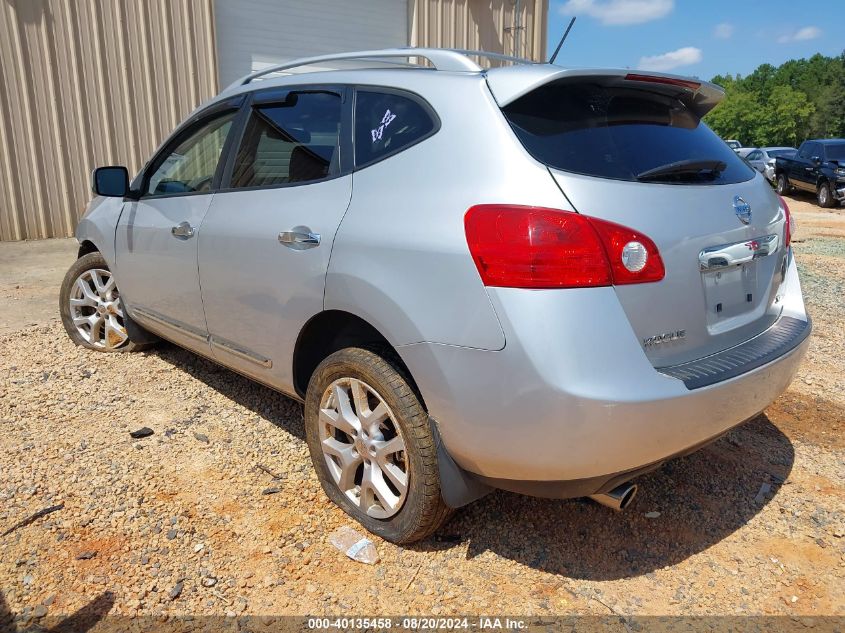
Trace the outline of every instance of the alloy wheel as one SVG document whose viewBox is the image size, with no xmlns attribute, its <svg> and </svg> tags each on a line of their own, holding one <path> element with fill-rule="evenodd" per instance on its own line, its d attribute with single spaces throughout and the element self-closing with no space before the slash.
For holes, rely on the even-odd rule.
<svg viewBox="0 0 845 633">
<path fill-rule="evenodd" d="M 78 276 L 71 289 L 69 302 L 70 315 L 74 325 L 83 339 L 95 347 L 109 350 L 121 347 L 130 341 L 125 327 L 123 311 L 119 301 L 119 293 L 113 276 L 108 270 L 93 268 L 85 271 Z"/>
<path fill-rule="evenodd" d="M 322 395 L 319 413 L 319 438 L 323 455 L 334 482 L 352 503 L 369 516 L 379 519 L 387 519 L 399 512 L 407 496 L 410 471 L 407 451 L 401 430 L 385 400 L 371 387 L 362 381 L 351 377 L 344 377 L 333 382 Z"/>
</svg>

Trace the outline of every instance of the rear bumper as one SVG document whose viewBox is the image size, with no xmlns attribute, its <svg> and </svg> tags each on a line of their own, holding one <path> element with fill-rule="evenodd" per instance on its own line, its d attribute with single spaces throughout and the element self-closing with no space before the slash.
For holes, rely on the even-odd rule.
<svg viewBox="0 0 845 633">
<path fill-rule="evenodd" d="M 783 317 L 803 322 L 802 335 L 752 369 L 709 385 L 689 389 L 682 379 L 661 373 L 650 364 L 630 328 L 612 289 L 599 288 L 546 292 L 499 289 L 490 293 L 508 337 L 506 348 L 497 352 L 423 343 L 401 347 L 401 354 L 418 383 L 433 418 L 437 420 L 444 444 L 458 465 L 494 486 L 540 496 L 571 497 L 606 490 L 622 480 L 650 470 L 669 458 L 694 450 L 762 411 L 788 387 L 809 345 L 810 322 L 804 311 L 796 274 L 792 263 L 790 291 L 783 305 Z M 544 315 L 556 315 L 552 326 Z"/>
<path fill-rule="evenodd" d="M 657 368 L 660 373 L 682 380 L 687 388 L 691 390 L 713 385 L 742 375 L 776 360 L 793 350 L 809 337 L 812 327 L 809 319 L 805 320 L 783 316 L 767 330 L 742 344 L 698 360 L 677 365 Z"/>
</svg>

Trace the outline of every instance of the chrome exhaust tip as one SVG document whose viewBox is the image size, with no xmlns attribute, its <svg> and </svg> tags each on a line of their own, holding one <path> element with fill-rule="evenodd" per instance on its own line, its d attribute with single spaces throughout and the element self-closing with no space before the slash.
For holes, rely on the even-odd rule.
<svg viewBox="0 0 845 633">
<path fill-rule="evenodd" d="M 590 495 L 589 498 L 598 503 L 617 511 L 622 511 L 628 507 L 636 495 L 638 488 L 636 484 L 626 482 L 606 493 L 602 493 Z"/>
</svg>

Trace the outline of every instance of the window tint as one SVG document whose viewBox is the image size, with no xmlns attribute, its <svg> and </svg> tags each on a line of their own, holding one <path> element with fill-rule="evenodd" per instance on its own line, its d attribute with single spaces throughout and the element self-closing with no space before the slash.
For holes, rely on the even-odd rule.
<svg viewBox="0 0 845 633">
<path fill-rule="evenodd" d="M 254 106 L 236 157 L 231 180 L 231 187 L 240 188 L 316 181 L 340 174 L 340 133 L 342 106 L 340 94 L 330 92 L 290 92 L 283 103 Z"/>
<path fill-rule="evenodd" d="M 747 157 L 748 160 L 759 160 L 762 156 L 762 152 L 758 151 L 760 150 L 755 150 L 750 153 Z"/>
<path fill-rule="evenodd" d="M 355 161 L 357 166 L 365 165 L 397 152 L 417 142 L 435 130 L 435 122 L 424 106 L 412 98 L 392 93 L 358 90 L 356 97 L 355 116 Z"/>
<path fill-rule="evenodd" d="M 180 193 L 205 192 L 210 190 L 213 179 L 225 141 L 236 113 L 230 112 L 205 123 L 182 140 L 161 159 L 148 181 L 144 195 L 156 196 Z"/>
<path fill-rule="evenodd" d="M 782 150 L 769 150 L 767 153 L 770 158 L 782 157 L 787 156 L 791 156 L 795 154 L 797 150 L 791 149 L 786 149 Z"/>
<path fill-rule="evenodd" d="M 682 102 L 674 98 L 642 89 L 609 86 L 590 81 L 568 81 L 549 84 L 535 90 L 504 108 L 504 112 L 522 143 L 536 159 L 554 168 L 593 176 L 632 181 L 645 172 L 679 161 L 720 161 L 726 164 L 722 171 L 702 170 L 664 175 L 652 182 L 720 184 L 736 183 L 751 179 L 755 172 L 720 139 Z"/>
<path fill-rule="evenodd" d="M 814 144 L 808 142 L 801 145 L 799 152 L 799 157 L 807 159 L 812 158 L 814 149 Z"/>
<path fill-rule="evenodd" d="M 825 152 L 825 156 L 827 160 L 838 161 L 845 161 L 845 144 L 829 144 L 824 148 Z"/>
</svg>

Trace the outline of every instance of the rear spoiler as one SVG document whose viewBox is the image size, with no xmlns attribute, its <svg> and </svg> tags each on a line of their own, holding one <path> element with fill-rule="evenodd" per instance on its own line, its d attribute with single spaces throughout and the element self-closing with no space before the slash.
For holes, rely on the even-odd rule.
<svg viewBox="0 0 845 633">
<path fill-rule="evenodd" d="M 488 70 L 486 74 L 487 83 L 499 106 L 504 107 L 543 85 L 557 81 L 594 79 L 598 82 L 613 85 L 624 85 L 639 86 L 663 94 L 673 94 L 687 105 L 697 116 L 702 117 L 716 106 L 724 97 L 725 93 L 723 89 L 715 84 L 688 77 L 643 71 L 632 71 L 625 69 L 568 69 L 548 64 L 535 64 L 531 65 L 502 67 Z"/>
</svg>

